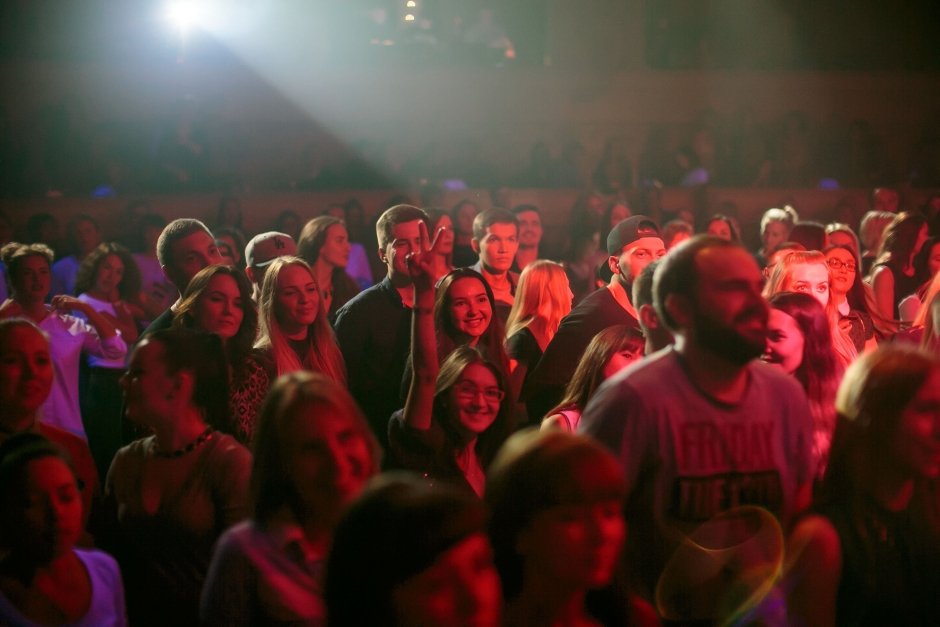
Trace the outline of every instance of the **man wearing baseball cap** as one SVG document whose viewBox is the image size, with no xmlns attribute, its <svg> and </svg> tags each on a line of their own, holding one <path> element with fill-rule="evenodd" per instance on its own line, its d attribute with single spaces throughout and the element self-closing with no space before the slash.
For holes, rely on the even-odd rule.
<svg viewBox="0 0 940 627">
<path fill-rule="evenodd" d="M 546 348 L 541 358 L 527 379 L 522 393 L 531 419 L 538 420 L 560 401 L 565 387 L 572 376 L 585 349 L 596 334 L 610 326 L 627 324 L 639 328 L 638 317 L 631 300 L 632 281 L 648 264 L 664 255 L 665 250 L 658 225 L 647 216 L 635 215 L 617 224 L 607 236 L 608 264 L 612 276 L 607 286 L 588 295 L 563 319 L 557 332 Z"/>
<path fill-rule="evenodd" d="M 246 275 L 253 285 L 253 300 L 257 301 L 260 294 L 260 288 L 266 272 L 266 268 L 278 257 L 296 255 L 296 244 L 291 236 L 281 232 L 272 231 L 255 235 L 245 247 Z"/>
</svg>

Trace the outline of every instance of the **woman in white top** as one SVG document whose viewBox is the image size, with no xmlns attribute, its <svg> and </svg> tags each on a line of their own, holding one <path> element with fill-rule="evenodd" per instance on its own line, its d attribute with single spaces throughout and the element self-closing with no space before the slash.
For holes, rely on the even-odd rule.
<svg viewBox="0 0 940 627">
<path fill-rule="evenodd" d="M 115 559 L 101 551 L 78 549 L 74 547 L 82 532 L 82 501 L 75 473 L 62 450 L 43 436 L 33 433 L 24 433 L 9 438 L 0 448 L 0 543 L 4 552 L 0 565 L 0 624 L 19 627 L 39 625 L 68 625 L 82 627 L 112 627 L 127 625 L 121 576 Z"/>
<path fill-rule="evenodd" d="M 126 343 L 132 344 L 137 340 L 140 322 L 147 316 L 136 302 L 140 288 L 140 274 L 129 251 L 117 243 L 101 243 L 81 262 L 76 279 L 75 291 L 79 300 L 89 305 L 117 328 Z M 105 476 L 115 452 L 122 446 L 121 396 L 119 382 L 125 366 L 124 355 L 117 359 L 89 356 L 88 363 L 90 370 L 86 387 L 81 400 L 81 409 L 90 445 L 100 476 Z"/>
<path fill-rule="evenodd" d="M 49 306 L 45 302 L 50 290 L 53 251 L 45 245 L 11 243 L 0 249 L 0 257 L 7 266 L 12 298 L 0 305 L 0 318 L 13 317 L 24 317 L 36 323 L 49 337 L 55 371 L 55 383 L 48 399 L 43 407 L 42 420 L 86 439 L 79 403 L 78 381 L 80 358 L 82 353 L 115 360 L 123 359 L 127 351 L 126 345 L 112 322 L 88 304 L 70 296 L 56 295 Z M 85 319 L 74 316 L 73 312 L 82 315 Z"/>
</svg>

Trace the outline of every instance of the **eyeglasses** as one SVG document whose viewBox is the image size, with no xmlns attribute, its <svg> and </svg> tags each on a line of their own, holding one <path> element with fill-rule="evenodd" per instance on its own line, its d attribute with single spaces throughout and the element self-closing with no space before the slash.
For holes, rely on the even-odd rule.
<svg viewBox="0 0 940 627">
<path fill-rule="evenodd" d="M 834 270 L 838 270 L 843 268 L 850 272 L 855 272 L 857 268 L 856 264 L 853 262 L 843 262 L 840 260 L 835 258 L 831 258 L 827 260 L 828 266 Z"/>
<path fill-rule="evenodd" d="M 498 403 L 502 401 L 505 395 L 503 390 L 494 387 L 484 388 L 480 388 L 473 384 L 468 382 L 462 382 L 455 385 L 455 389 L 457 397 L 463 400 L 470 400 L 475 399 L 478 395 L 482 393 L 486 401 L 493 403 Z"/>
</svg>

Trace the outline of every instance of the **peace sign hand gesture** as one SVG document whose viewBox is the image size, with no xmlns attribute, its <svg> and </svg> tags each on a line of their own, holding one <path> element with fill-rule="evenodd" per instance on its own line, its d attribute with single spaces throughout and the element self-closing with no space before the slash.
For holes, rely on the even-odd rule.
<svg viewBox="0 0 940 627">
<path fill-rule="evenodd" d="M 417 292 L 433 290 L 436 279 L 433 266 L 434 256 L 438 254 L 442 245 L 441 233 L 447 228 L 443 227 L 437 229 L 433 242 L 429 237 L 427 225 L 423 221 L 419 223 L 421 245 L 421 249 L 408 254 L 406 258 L 406 265 L 410 276 Z"/>
</svg>

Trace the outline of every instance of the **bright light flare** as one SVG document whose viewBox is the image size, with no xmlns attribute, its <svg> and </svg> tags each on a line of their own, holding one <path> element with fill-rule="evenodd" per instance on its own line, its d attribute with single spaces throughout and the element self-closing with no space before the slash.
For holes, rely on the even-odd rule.
<svg viewBox="0 0 940 627">
<path fill-rule="evenodd" d="M 200 17 L 200 10 L 197 3 L 183 1 L 170 4 L 166 7 L 164 15 L 166 19 L 171 25 L 175 29 L 181 33 L 186 33 L 199 23 Z"/>
</svg>

